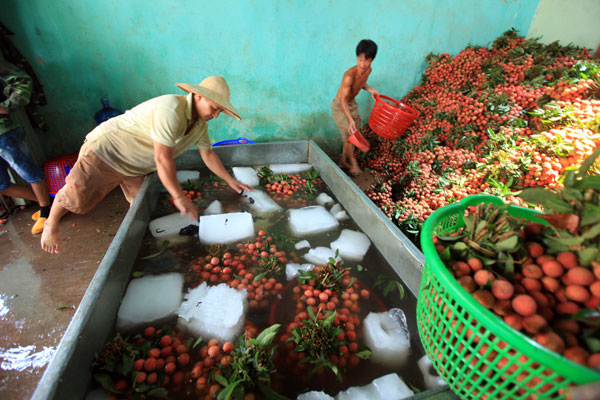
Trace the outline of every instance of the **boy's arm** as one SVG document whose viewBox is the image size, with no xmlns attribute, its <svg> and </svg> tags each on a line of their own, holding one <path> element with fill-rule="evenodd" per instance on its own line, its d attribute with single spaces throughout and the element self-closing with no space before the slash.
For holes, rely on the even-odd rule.
<svg viewBox="0 0 600 400">
<path fill-rule="evenodd" d="M 346 72 L 343 78 L 340 93 L 341 91 L 340 101 L 342 109 L 348 121 L 348 132 L 350 136 L 357 130 L 355 122 L 350 113 L 348 106 L 349 97 L 350 97 L 353 80 L 353 76 L 348 72 Z"/>
<path fill-rule="evenodd" d="M 371 94 L 372 98 L 375 99 L 377 95 L 378 96 L 379 96 L 379 92 L 375 89 L 371 87 L 365 82 L 365 84 L 362 89 L 366 90 L 367 91 Z"/>
<path fill-rule="evenodd" d="M 218 155 L 211 149 L 208 150 L 198 149 L 201 157 L 206 166 L 217 176 L 225 181 L 236 193 L 241 194 L 242 190 L 251 191 L 254 189 L 247 185 L 241 183 L 232 177 L 227 171 L 223 165 Z"/>
</svg>

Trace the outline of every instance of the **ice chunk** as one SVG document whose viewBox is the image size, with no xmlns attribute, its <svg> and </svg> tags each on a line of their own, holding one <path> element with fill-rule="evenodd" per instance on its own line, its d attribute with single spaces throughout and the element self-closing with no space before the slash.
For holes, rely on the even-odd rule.
<svg viewBox="0 0 600 400">
<path fill-rule="evenodd" d="M 236 179 L 240 182 L 246 185 L 251 186 L 258 186 L 260 181 L 254 169 L 249 167 L 232 167 L 232 171 Z"/>
<path fill-rule="evenodd" d="M 406 361 L 410 352 L 410 341 L 409 334 L 404 313 L 401 309 L 393 308 L 388 311 L 379 313 L 369 313 L 363 323 L 363 329 L 365 344 L 371 349 L 372 353 L 371 360 L 393 368 L 401 367 Z"/>
<path fill-rule="evenodd" d="M 414 395 L 414 393 L 396 373 L 392 373 L 378 378 L 371 382 L 371 386 L 374 388 L 373 392 L 377 393 L 376 397 L 372 398 L 377 399 L 385 400 L 392 399 L 402 399 Z"/>
<path fill-rule="evenodd" d="M 428 389 L 432 389 L 437 387 L 446 386 L 446 382 L 439 376 L 432 373 L 432 364 L 428 356 L 424 355 L 421 359 L 418 360 L 417 364 L 423 375 L 425 385 Z"/>
<path fill-rule="evenodd" d="M 204 210 L 204 215 L 210 215 L 221 214 L 223 209 L 221 202 L 218 200 L 214 200 L 214 201 L 210 203 L 208 207 Z"/>
<path fill-rule="evenodd" d="M 200 176 L 200 172 L 198 171 L 186 170 L 179 170 L 176 172 L 176 176 L 179 183 L 185 183 L 199 180 Z"/>
<path fill-rule="evenodd" d="M 281 210 L 283 209 L 267 194 L 263 191 L 256 189 L 251 192 L 243 191 L 242 196 L 242 201 L 248 204 L 253 212 L 260 216 L 264 216 Z"/>
<path fill-rule="evenodd" d="M 126 331 L 144 325 L 148 325 L 165 320 L 176 315 L 176 311 L 182 300 L 183 278 L 178 272 L 158 275 L 151 275 L 140 278 L 133 279 L 129 284 L 117 314 L 116 329 Z M 160 292 L 160 296 L 156 295 Z"/>
<path fill-rule="evenodd" d="M 305 248 L 309 248 L 311 247 L 310 243 L 306 240 L 304 240 L 297 242 L 295 245 L 296 250 L 304 249 Z"/>
<path fill-rule="evenodd" d="M 152 220 L 149 224 L 149 230 L 154 237 L 159 238 L 175 235 L 178 235 L 181 230 L 191 225 L 198 226 L 198 221 L 190 220 L 189 216 L 183 216 L 178 212 Z"/>
<path fill-rule="evenodd" d="M 185 329 L 197 337 L 202 336 L 205 340 L 216 339 L 221 342 L 232 341 L 242 332 L 247 306 L 247 293 L 245 289 L 241 291 L 231 288 L 225 283 L 214 286 L 209 286 L 205 282 L 190 291 L 185 295 L 185 300 L 178 309 L 178 326 Z"/>
<path fill-rule="evenodd" d="M 329 212 L 333 215 L 337 214 L 338 212 L 343 211 L 343 209 L 339 203 L 335 203 L 330 209 Z"/>
<path fill-rule="evenodd" d="M 286 278 L 289 282 L 290 281 L 296 277 L 299 273 L 298 271 L 302 270 L 303 271 L 311 271 L 316 266 L 313 264 L 307 263 L 303 264 L 291 263 L 287 263 L 286 266 Z"/>
<path fill-rule="evenodd" d="M 313 166 L 307 163 L 300 163 L 298 164 L 270 164 L 269 167 L 274 174 L 283 174 L 281 173 L 290 174 L 296 174 L 307 171 Z"/>
<path fill-rule="evenodd" d="M 339 392 L 336 396 L 336 400 L 399 400 L 414 395 L 414 393 L 403 381 L 396 373 L 392 373 L 378 378 L 366 385 L 358 387 L 351 387 L 344 391 Z"/>
<path fill-rule="evenodd" d="M 349 219 L 349 217 L 346 211 L 339 211 L 333 216 L 339 221 L 341 221 Z"/>
<path fill-rule="evenodd" d="M 332 242 L 330 246 L 333 251 L 339 250 L 339 254 L 342 259 L 350 261 L 361 261 L 368 250 L 371 243 L 368 237 L 364 233 L 350 230 L 348 229 L 343 229 L 338 239 Z"/>
<path fill-rule="evenodd" d="M 237 213 L 231 213 L 201 216 L 199 226 L 199 238 L 203 244 L 227 244 L 232 243 L 250 238 L 254 236 L 254 231 L 252 215 L 246 212 L 239 212 Z"/>
<path fill-rule="evenodd" d="M 311 206 L 302 208 L 290 210 L 289 224 L 292 234 L 298 237 L 315 234 L 335 229 L 339 226 L 338 221 L 322 206 Z"/>
<path fill-rule="evenodd" d="M 316 199 L 317 204 L 321 205 L 325 205 L 330 203 L 334 203 L 334 200 L 330 196 L 325 193 L 321 193 L 316 197 L 315 201 Z"/>
<path fill-rule="evenodd" d="M 296 400 L 333 400 L 335 399 L 324 392 L 320 391 L 311 391 L 309 392 L 303 393 L 299 395 L 298 395 Z"/>
<path fill-rule="evenodd" d="M 351 387 L 344 391 L 338 393 L 335 398 L 337 400 L 372 400 L 375 398 L 372 389 L 370 385 L 366 385 L 361 387 Z"/>
<path fill-rule="evenodd" d="M 341 259 L 338 255 L 337 259 L 335 253 L 336 252 L 326 247 L 316 247 L 318 248 L 311 249 L 303 256 L 306 260 L 317 265 L 325 265 L 329 263 L 329 259 L 333 258 L 340 262 Z"/>
</svg>

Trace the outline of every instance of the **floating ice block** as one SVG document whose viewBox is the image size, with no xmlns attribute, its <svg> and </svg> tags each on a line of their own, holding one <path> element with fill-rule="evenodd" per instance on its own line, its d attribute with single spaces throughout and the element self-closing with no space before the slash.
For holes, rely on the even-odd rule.
<svg viewBox="0 0 600 400">
<path fill-rule="evenodd" d="M 373 392 L 378 394 L 373 399 L 387 400 L 390 399 L 402 399 L 414 395 L 414 393 L 396 373 L 393 373 L 377 378 L 369 384 L 374 388 Z"/>
<path fill-rule="evenodd" d="M 349 217 L 346 211 L 339 211 L 333 216 L 339 221 L 341 221 L 349 219 Z"/>
<path fill-rule="evenodd" d="M 253 213 L 255 213 L 260 216 L 265 216 L 283 209 L 267 194 L 263 191 L 256 189 L 251 192 L 243 191 L 242 196 L 242 201 L 249 205 Z"/>
<path fill-rule="evenodd" d="M 339 221 L 342 221 L 348 219 L 349 217 L 346 212 L 339 204 L 340 203 L 336 203 L 330 208 L 329 212 Z"/>
<path fill-rule="evenodd" d="M 311 235 L 331 230 L 338 228 L 339 224 L 336 218 L 331 215 L 323 206 L 311 206 L 302 208 L 290 210 L 289 224 L 291 232 L 294 236 L 301 237 L 307 235 Z"/>
<path fill-rule="evenodd" d="M 130 282 L 120 306 L 117 317 L 116 326 L 117 330 L 130 330 L 137 327 L 146 326 L 173 317 L 182 300 L 183 279 L 181 275 L 177 273 L 167 273 L 169 274 L 152 275 L 134 279 Z M 156 296 L 158 292 L 161 296 Z"/>
<path fill-rule="evenodd" d="M 330 209 L 329 212 L 333 215 L 335 216 L 335 214 L 341 211 L 343 211 L 343 209 L 339 203 L 335 203 Z"/>
<path fill-rule="evenodd" d="M 214 200 L 214 201 L 210 203 L 208 207 L 204 210 L 204 215 L 210 215 L 221 214 L 223 209 L 221 202 L 218 200 Z"/>
<path fill-rule="evenodd" d="M 326 393 L 321 391 L 312 391 L 304 393 L 298 395 L 296 400 L 334 400 L 334 398 L 330 396 Z"/>
<path fill-rule="evenodd" d="M 309 248 L 311 247 L 309 242 L 307 240 L 304 240 L 297 242 L 295 245 L 296 250 L 304 249 L 305 248 Z"/>
<path fill-rule="evenodd" d="M 202 336 L 205 340 L 216 339 L 221 342 L 232 341 L 242 332 L 247 306 L 247 290 L 236 290 L 223 283 L 216 286 L 209 286 L 205 282 L 190 291 L 185 295 L 185 300 L 178 309 L 178 326 L 188 331 L 197 337 Z"/>
<path fill-rule="evenodd" d="M 321 193 L 316 197 L 315 201 L 320 205 L 324 205 L 332 203 L 334 203 L 334 200 L 330 196 L 325 193 Z"/>
<path fill-rule="evenodd" d="M 334 251 L 339 250 L 339 254 L 342 259 L 350 261 L 361 261 L 368 250 L 371 243 L 368 237 L 364 233 L 345 229 L 341 233 L 338 239 L 337 239 L 330 244 L 330 248 Z"/>
<path fill-rule="evenodd" d="M 281 173 L 290 174 L 296 174 L 307 171 L 313 166 L 307 163 L 300 163 L 298 164 L 270 164 L 269 167 L 274 174 L 283 174 Z"/>
<path fill-rule="evenodd" d="M 316 247 L 318 248 L 311 249 L 303 256 L 306 260 L 317 265 L 325 265 L 329 263 L 329 259 L 333 258 L 340 262 L 341 259 L 338 255 L 337 259 L 335 253 L 336 252 L 326 247 Z"/>
<path fill-rule="evenodd" d="M 351 387 L 344 391 L 339 392 L 334 399 L 338 400 L 397 400 L 412 396 L 414 393 L 403 381 L 396 373 L 392 373 L 373 380 L 370 384 L 358 387 Z"/>
<path fill-rule="evenodd" d="M 315 266 L 314 264 L 306 263 L 307 264 L 287 263 L 286 266 L 286 279 L 289 281 L 293 279 L 298 275 L 300 270 L 305 271 L 311 271 Z"/>
<path fill-rule="evenodd" d="M 431 361 L 427 355 L 425 355 L 420 359 L 418 360 L 417 364 L 423 375 L 425 385 L 428 389 L 432 389 L 437 387 L 446 386 L 447 384 L 441 377 L 432 373 L 432 365 Z"/>
<path fill-rule="evenodd" d="M 254 187 L 254 186 L 258 186 L 260 181 L 254 169 L 249 167 L 232 167 L 232 171 L 236 179 L 240 182 L 246 185 Z"/>
<path fill-rule="evenodd" d="M 159 238 L 175 235 L 178 235 L 181 229 L 191 225 L 198 226 L 198 221 L 191 220 L 187 215 L 183 216 L 178 212 L 152 220 L 149 224 L 149 230 L 154 237 Z"/>
<path fill-rule="evenodd" d="M 199 237 L 201 242 L 205 244 L 227 244 L 232 243 L 250 238 L 254 236 L 254 231 L 252 215 L 246 212 L 240 212 L 236 213 L 231 213 L 201 216 L 199 226 Z"/>
<path fill-rule="evenodd" d="M 374 400 L 374 395 L 372 392 L 370 385 L 366 385 L 361 387 L 351 387 L 345 390 L 338 393 L 335 398 L 337 400 Z"/>
<path fill-rule="evenodd" d="M 397 368 L 402 366 L 406 361 L 410 352 L 410 343 L 409 334 L 404 313 L 401 309 L 393 308 L 388 311 L 379 313 L 369 313 L 363 322 L 363 329 L 365 344 L 372 350 L 371 360 L 382 364 L 388 367 Z"/>
<path fill-rule="evenodd" d="M 179 183 L 185 183 L 199 180 L 200 176 L 200 172 L 198 171 L 186 170 L 180 170 L 176 172 L 176 176 L 177 178 Z"/>
</svg>

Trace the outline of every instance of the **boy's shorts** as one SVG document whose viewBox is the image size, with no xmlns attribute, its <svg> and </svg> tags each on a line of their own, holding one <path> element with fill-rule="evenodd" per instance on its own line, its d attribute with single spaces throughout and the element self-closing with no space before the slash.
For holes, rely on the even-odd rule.
<svg viewBox="0 0 600 400">
<path fill-rule="evenodd" d="M 84 143 L 80 150 L 77 161 L 65 179 L 65 184 L 55 196 L 55 201 L 66 209 L 74 213 L 81 214 L 88 212 L 93 208 L 111 191 L 119 185 L 130 204 L 137 194 L 146 176 L 125 176 L 110 166 L 93 153 L 89 148 L 88 143 Z"/>
<path fill-rule="evenodd" d="M 32 160 L 27 151 L 24 144 L 25 130 L 21 127 L 12 130 L 0 135 L 0 191 L 3 191 L 12 185 L 8 171 L 9 166 L 24 180 L 30 184 L 40 183 L 45 180 L 45 175 L 42 169 Z"/>
<path fill-rule="evenodd" d="M 334 119 L 342 137 L 343 141 L 346 142 L 349 136 L 348 131 L 348 120 L 342 108 L 340 100 L 336 97 L 332 102 L 331 107 L 331 111 L 333 115 Z M 355 100 L 348 103 L 349 112 L 354 121 L 358 130 L 361 126 L 361 121 L 360 116 L 358 112 L 358 106 Z"/>
</svg>

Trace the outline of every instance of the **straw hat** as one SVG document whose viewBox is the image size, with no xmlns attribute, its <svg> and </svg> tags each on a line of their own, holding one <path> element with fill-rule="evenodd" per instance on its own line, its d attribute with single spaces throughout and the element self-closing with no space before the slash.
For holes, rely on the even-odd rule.
<svg viewBox="0 0 600 400">
<path fill-rule="evenodd" d="M 198 85 L 193 85 L 185 83 L 176 83 L 176 86 L 189 93 L 195 93 L 207 98 L 222 107 L 225 113 L 241 121 L 241 118 L 230 102 L 230 93 L 229 88 L 225 80 L 222 76 L 210 76 L 205 79 Z"/>
</svg>

